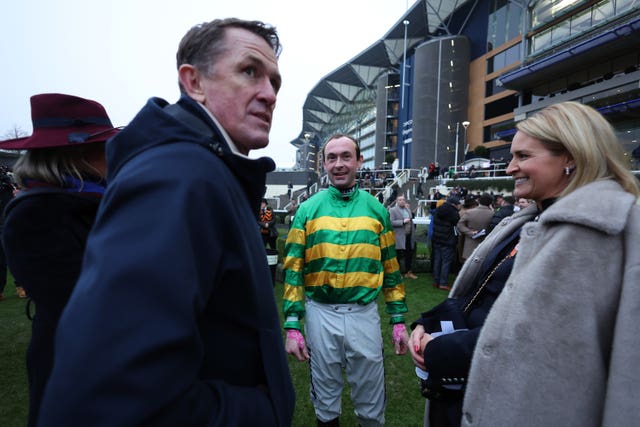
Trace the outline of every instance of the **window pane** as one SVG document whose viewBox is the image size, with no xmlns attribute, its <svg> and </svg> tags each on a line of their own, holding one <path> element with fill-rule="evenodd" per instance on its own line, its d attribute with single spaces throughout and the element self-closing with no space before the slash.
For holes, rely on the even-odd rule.
<svg viewBox="0 0 640 427">
<path fill-rule="evenodd" d="M 570 21 L 564 21 L 553 27 L 552 41 L 554 45 L 569 37 L 570 33 Z"/>
<path fill-rule="evenodd" d="M 501 45 L 506 42 L 506 35 L 503 31 L 506 27 L 506 14 L 507 8 L 503 7 L 494 13 L 495 21 L 495 28 L 503 30 L 498 34 L 496 34 L 495 44 L 494 47 Z"/>
<path fill-rule="evenodd" d="M 592 24 L 595 26 L 606 21 L 608 19 L 614 16 L 614 9 L 613 4 L 610 0 L 606 0 L 599 3 L 593 7 Z"/>
<path fill-rule="evenodd" d="M 546 23 L 568 12 L 572 8 L 581 3 L 584 3 L 584 0 L 554 0 L 550 1 L 538 1 L 534 6 L 532 10 L 532 23 L 533 27 Z"/>
<path fill-rule="evenodd" d="M 571 35 L 575 36 L 591 28 L 591 10 L 587 8 L 587 10 L 571 18 Z"/>
<path fill-rule="evenodd" d="M 547 30 L 543 32 L 536 35 L 532 37 L 533 52 L 537 52 L 551 46 L 551 30 Z"/>
<path fill-rule="evenodd" d="M 510 4 L 508 10 L 508 21 L 507 36 L 507 40 L 511 40 L 521 34 L 522 12 L 522 7 Z"/>
<path fill-rule="evenodd" d="M 542 24 L 551 20 L 552 16 L 551 10 L 554 2 L 549 1 L 547 2 L 537 2 L 533 8 L 531 13 L 531 17 L 532 21 L 531 23 L 534 28 Z"/>
<path fill-rule="evenodd" d="M 494 56 L 494 70 L 498 70 L 505 67 L 505 53 L 504 51 Z"/>
<path fill-rule="evenodd" d="M 634 6 L 636 7 L 640 6 L 638 0 L 616 0 L 615 11 L 616 15 L 618 15 L 630 9 Z"/>
<path fill-rule="evenodd" d="M 494 72 L 495 71 L 494 62 L 494 57 L 491 57 L 487 59 L 487 74 L 490 74 Z"/>
<path fill-rule="evenodd" d="M 510 65 L 516 62 L 520 61 L 520 44 L 511 47 L 505 52 L 506 56 L 505 61 L 505 65 Z"/>
<path fill-rule="evenodd" d="M 486 50 L 491 50 L 497 46 L 495 38 L 496 36 L 496 29 L 495 20 L 493 16 L 493 15 L 489 18 L 488 31 L 488 35 L 487 39 L 488 45 L 488 49 Z"/>
</svg>

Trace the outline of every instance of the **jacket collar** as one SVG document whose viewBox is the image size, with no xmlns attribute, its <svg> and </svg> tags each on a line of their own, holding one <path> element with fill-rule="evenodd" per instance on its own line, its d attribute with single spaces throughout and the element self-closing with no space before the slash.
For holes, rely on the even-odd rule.
<svg viewBox="0 0 640 427">
<path fill-rule="evenodd" d="M 590 183 L 577 189 L 564 197 L 560 198 L 540 215 L 539 222 L 545 224 L 560 222 L 571 223 L 592 228 L 611 235 L 620 233 L 625 227 L 629 211 L 636 201 L 636 197 L 622 189 L 618 183 L 609 179 Z"/>
<path fill-rule="evenodd" d="M 328 190 L 331 197 L 336 200 L 347 201 L 354 200 L 357 196 L 359 192 L 359 188 L 357 182 L 351 192 L 346 194 L 337 188 L 332 185 L 328 186 Z"/>
</svg>

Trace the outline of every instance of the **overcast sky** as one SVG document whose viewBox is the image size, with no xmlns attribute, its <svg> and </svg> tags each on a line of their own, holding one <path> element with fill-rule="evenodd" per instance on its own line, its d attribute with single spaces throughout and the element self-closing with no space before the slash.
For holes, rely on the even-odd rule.
<svg viewBox="0 0 640 427">
<path fill-rule="evenodd" d="M 277 27 L 284 49 L 280 58 L 280 70 L 283 77 L 283 85 L 278 97 L 268 148 L 251 153 L 253 157 L 267 155 L 274 158 L 279 168 L 293 166 L 296 150 L 289 142 L 300 134 L 302 123 L 302 107 L 308 93 L 322 78 L 380 39 L 401 17 L 412 1 L 404 0 L 104 0 L 17 0 L 2 2 L 0 17 L 0 136 L 17 126 L 31 134 L 30 97 L 39 93 L 60 92 L 93 99 L 103 104 L 115 125 L 126 125 L 151 96 L 158 96 L 175 103 L 179 96 L 175 63 L 175 55 L 179 41 L 192 25 L 218 18 L 233 17 L 262 20 Z"/>
</svg>

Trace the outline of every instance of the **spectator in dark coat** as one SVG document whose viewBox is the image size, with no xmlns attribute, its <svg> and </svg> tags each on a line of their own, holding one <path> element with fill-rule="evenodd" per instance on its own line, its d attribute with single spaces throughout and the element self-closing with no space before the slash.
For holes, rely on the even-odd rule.
<svg viewBox="0 0 640 427">
<path fill-rule="evenodd" d="M 277 58 L 281 46 L 274 28 L 261 22 L 227 19 L 203 23 L 192 28 L 183 38 L 178 49 L 178 75 L 182 97 L 173 105 L 154 97 L 107 147 L 109 185 L 87 244 L 83 268 L 72 297 L 60 321 L 56 342 L 56 360 L 41 407 L 40 427 L 77 426 L 290 426 L 293 414 L 294 395 L 285 354 L 266 252 L 255 219 L 265 187 L 266 173 L 276 167 L 271 158 L 249 159 L 249 151 L 267 146 L 272 115 L 281 81 Z"/>
<path fill-rule="evenodd" d="M 35 305 L 36 309 L 32 321 L 31 339 L 27 352 L 27 369 L 29 385 L 29 409 L 28 426 L 36 426 L 42 398 L 54 361 L 54 339 L 58 322 L 73 290 L 81 268 L 87 236 L 93 224 L 104 189 L 103 179 L 106 173 L 104 142 L 116 133 L 103 107 L 96 102 L 74 96 L 59 94 L 42 94 L 31 97 L 31 105 L 34 131 L 32 137 L 0 142 L 0 149 L 27 150 L 14 165 L 14 176 L 21 190 L 7 207 L 3 235 L 3 241 L 9 268 L 17 282 L 23 285 L 30 299 L 28 306 Z"/>
<path fill-rule="evenodd" d="M 277 239 L 278 233 L 275 215 L 272 208 L 268 205 L 267 200 L 263 198 L 261 202 L 260 209 L 258 216 L 258 223 L 260 228 L 260 232 L 265 246 L 273 249 L 277 249 Z"/>
<path fill-rule="evenodd" d="M 458 238 L 456 226 L 460 218 L 459 216 L 460 200 L 455 196 L 451 196 L 447 198 L 445 203 L 435 210 L 433 217 L 434 226 L 431 239 L 434 253 L 434 264 L 433 268 L 434 286 L 444 290 L 450 289 L 448 282 L 452 264 L 456 257 L 456 249 Z"/>
<path fill-rule="evenodd" d="M 311 194 L 311 188 L 314 183 L 314 182 L 311 176 L 308 176 L 307 180 L 306 189 L 307 195 L 310 196 Z"/>
<path fill-rule="evenodd" d="M 494 214 L 488 227 L 487 233 L 488 232 L 492 231 L 498 223 L 507 217 L 513 215 L 514 211 L 515 198 L 512 196 L 505 196 L 500 198 L 500 205 L 498 209 Z"/>
<path fill-rule="evenodd" d="M 4 212 L 5 208 L 11 199 L 13 198 L 14 188 L 13 182 L 8 174 L 8 168 L 3 165 L 0 168 L 0 238 L 4 221 Z M 7 267 L 5 254 L 2 246 L 0 243 L 0 301 L 4 300 L 4 291 L 7 280 Z"/>
</svg>

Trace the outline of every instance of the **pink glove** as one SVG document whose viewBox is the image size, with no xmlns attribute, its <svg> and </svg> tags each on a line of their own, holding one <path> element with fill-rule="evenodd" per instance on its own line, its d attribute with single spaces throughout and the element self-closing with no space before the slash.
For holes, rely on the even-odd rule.
<svg viewBox="0 0 640 427">
<path fill-rule="evenodd" d="M 402 355 L 406 354 L 408 347 L 408 343 L 409 339 L 405 324 L 401 323 L 397 324 L 394 324 L 392 333 L 394 346 L 395 351 L 396 355 Z"/>
<path fill-rule="evenodd" d="M 394 343 L 398 343 L 402 341 L 402 339 L 403 333 L 407 334 L 405 324 L 400 323 L 398 324 L 394 324 L 393 327 L 393 334 L 392 332 L 393 337 L 393 341 Z"/>
<path fill-rule="evenodd" d="M 286 338 L 290 340 L 295 340 L 297 343 L 299 347 L 304 347 L 306 346 L 304 337 L 299 330 L 295 329 L 287 329 L 286 332 Z"/>
<path fill-rule="evenodd" d="M 286 329 L 286 336 L 285 349 L 287 353 L 295 357 L 297 360 L 302 361 L 309 360 L 309 354 L 306 346 L 304 337 L 299 330 L 295 329 Z"/>
</svg>

